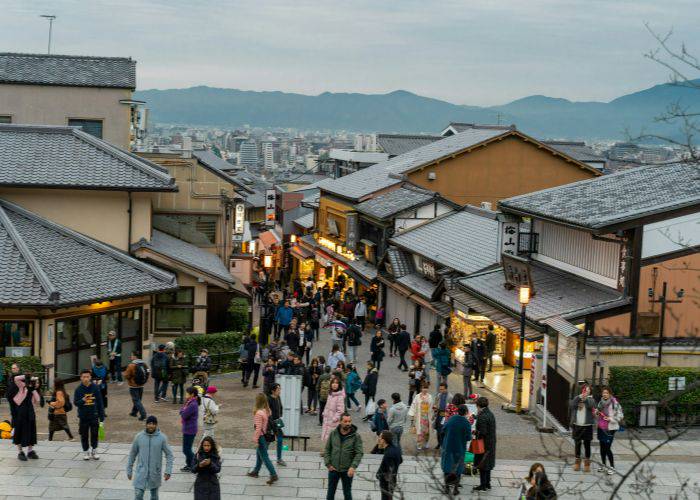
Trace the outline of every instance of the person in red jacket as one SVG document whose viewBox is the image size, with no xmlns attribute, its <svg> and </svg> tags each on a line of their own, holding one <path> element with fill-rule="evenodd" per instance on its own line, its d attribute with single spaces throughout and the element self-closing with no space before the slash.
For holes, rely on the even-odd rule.
<svg viewBox="0 0 700 500">
<path fill-rule="evenodd" d="M 411 352 L 411 358 L 414 362 L 419 360 L 423 363 L 426 352 L 422 350 L 423 339 L 421 335 L 416 334 L 410 348 Z"/>
</svg>

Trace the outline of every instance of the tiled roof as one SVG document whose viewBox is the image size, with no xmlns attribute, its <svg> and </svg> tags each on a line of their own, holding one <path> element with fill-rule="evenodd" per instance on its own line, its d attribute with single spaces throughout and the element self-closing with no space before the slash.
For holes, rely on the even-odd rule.
<svg viewBox="0 0 700 500">
<path fill-rule="evenodd" d="M 406 183 L 404 186 L 374 197 L 359 204 L 355 205 L 355 209 L 359 212 L 377 219 L 383 219 L 399 213 L 410 208 L 420 206 L 431 201 L 436 197 L 437 193 L 415 186 Z"/>
<path fill-rule="evenodd" d="M 412 273 L 396 279 L 396 282 L 408 288 L 417 293 L 427 300 L 430 300 L 436 288 L 436 284 L 424 278 L 419 273 Z"/>
<path fill-rule="evenodd" d="M 628 300 L 618 291 L 584 279 L 574 275 L 533 261 L 531 267 L 535 293 L 527 307 L 527 317 L 536 322 L 541 322 L 548 318 L 559 317 L 569 320 L 579 319 L 588 314 L 613 308 L 627 304 Z M 519 314 L 518 289 L 508 290 L 504 287 L 504 276 L 502 267 L 494 270 L 463 278 L 458 281 L 459 286 L 476 296 L 485 298 L 489 301 L 500 305 L 514 314 Z"/>
<path fill-rule="evenodd" d="M 36 54 L 8 53 L 0 53 L 0 83 L 7 83 L 64 86 L 99 87 L 122 88 L 136 90 L 136 62 L 130 58 L 116 57 L 100 57 Z"/>
<path fill-rule="evenodd" d="M 152 237 L 150 242 L 143 240 L 134 245 L 134 249 L 146 248 L 186 265 L 196 269 L 204 273 L 230 283 L 234 283 L 236 281 L 217 255 L 200 248 L 192 244 L 176 238 L 157 230 L 152 230 Z"/>
<path fill-rule="evenodd" d="M 583 162 L 597 162 L 604 163 L 606 162 L 606 158 L 596 153 L 591 147 L 586 145 L 584 142 L 564 141 L 543 141 L 543 143 L 557 150 L 570 157 Z"/>
<path fill-rule="evenodd" d="M 314 224 L 314 213 L 310 212 L 294 220 L 293 222 L 301 227 L 308 229 L 313 228 Z"/>
<path fill-rule="evenodd" d="M 222 172 L 240 170 L 241 167 L 232 164 L 224 160 L 209 150 L 197 150 L 192 152 L 199 162 L 211 168 Z"/>
<path fill-rule="evenodd" d="M 353 270 L 361 276 L 365 278 L 370 283 L 377 278 L 377 268 L 363 259 L 357 259 L 353 261 L 347 261 L 349 268 Z"/>
<path fill-rule="evenodd" d="M 391 239 L 391 243 L 403 248 L 410 252 L 419 254 L 431 260 L 465 274 L 477 272 L 498 263 L 500 259 L 500 250 L 498 246 L 498 223 L 495 218 L 483 216 L 469 209 L 463 209 L 437 218 L 403 232 Z"/>
<path fill-rule="evenodd" d="M 385 161 L 371 166 L 337 179 L 327 179 L 317 185 L 323 190 L 350 199 L 358 200 L 363 197 L 402 182 L 401 174 L 407 173 L 415 169 L 460 152 L 496 137 L 512 133 L 511 129 L 471 129 L 464 132 L 431 143 Z"/>
<path fill-rule="evenodd" d="M 399 249 L 394 247 L 389 247 L 386 252 L 386 256 L 391 266 L 394 278 L 399 278 L 408 274 L 412 273 L 414 269 L 412 261 L 409 256 Z"/>
<path fill-rule="evenodd" d="M 552 188 L 503 200 L 499 204 L 503 210 L 546 219 L 590 230 L 600 230 L 653 215 L 693 206 L 700 206 L 700 168 L 694 165 L 678 164 L 670 164 L 636 168 L 609 175 Z"/>
<path fill-rule="evenodd" d="M 489 125 L 470 123 L 455 122 L 451 122 L 447 128 L 453 128 L 457 133 L 461 133 L 468 130 L 480 129 L 503 130 L 511 130 L 515 129 L 515 125 Z"/>
<path fill-rule="evenodd" d="M 1 124 L 0 129 L 0 185 L 32 187 L 74 187 L 92 189 L 147 191 L 177 191 L 174 179 L 160 167 L 149 161 L 115 147 L 74 127 Z"/>
<path fill-rule="evenodd" d="M 0 306 L 48 306 L 55 307 L 100 302 L 124 297 L 144 295 L 177 288 L 175 276 L 130 256 L 110 246 L 43 218 L 12 203 L 0 199 Z"/>
<path fill-rule="evenodd" d="M 390 134 L 377 134 L 377 145 L 386 153 L 391 157 L 400 155 L 425 145 L 442 139 L 442 136 L 416 135 Z"/>
</svg>

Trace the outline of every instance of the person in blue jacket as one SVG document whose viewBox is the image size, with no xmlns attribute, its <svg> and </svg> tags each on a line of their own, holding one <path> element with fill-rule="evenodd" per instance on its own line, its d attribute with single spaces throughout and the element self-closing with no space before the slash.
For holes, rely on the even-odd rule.
<svg viewBox="0 0 700 500">
<path fill-rule="evenodd" d="M 100 422 L 104 422 L 104 410 L 100 387 L 92 382 L 92 371 L 88 369 L 83 369 L 80 374 L 81 383 L 76 387 L 74 395 L 73 402 L 77 408 L 79 423 L 79 432 L 81 439 L 82 448 L 84 453 L 83 460 L 89 460 L 91 459 L 96 460 L 100 459 L 97 453 L 98 441 L 98 434 Z M 91 445 L 92 451 L 88 451 Z"/>
<path fill-rule="evenodd" d="M 467 405 L 459 405 L 457 415 L 450 416 L 443 427 L 444 437 L 441 458 L 441 465 L 445 478 L 445 493 L 448 494 L 451 486 L 455 496 L 459 495 L 460 480 L 465 471 L 464 460 L 467 444 L 471 436 L 471 425 L 466 417 L 467 415 Z"/>
<path fill-rule="evenodd" d="M 293 315 L 293 309 L 290 305 L 290 301 L 285 300 L 282 306 L 278 306 L 275 316 L 274 321 L 278 324 L 279 328 L 275 332 L 275 340 L 279 339 L 279 329 L 282 329 L 284 332 L 284 336 L 286 336 L 289 330 Z"/>
<path fill-rule="evenodd" d="M 348 370 L 345 383 L 346 383 L 346 406 L 349 411 L 353 403 L 355 403 L 357 411 L 360 411 L 361 406 L 354 393 L 361 388 L 362 383 L 353 363 L 348 364 Z"/>
</svg>

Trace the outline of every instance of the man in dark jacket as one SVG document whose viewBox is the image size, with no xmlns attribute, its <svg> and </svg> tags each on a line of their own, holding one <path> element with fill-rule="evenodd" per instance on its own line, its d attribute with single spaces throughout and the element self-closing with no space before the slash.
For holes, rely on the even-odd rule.
<svg viewBox="0 0 700 500">
<path fill-rule="evenodd" d="M 286 462 L 282 458 L 284 430 L 278 428 L 278 426 L 274 422 L 282 418 L 283 412 L 283 408 L 280 397 L 281 393 L 281 387 L 279 383 L 273 383 L 270 390 L 270 394 L 267 395 L 268 402 L 271 411 L 269 419 L 270 424 L 275 431 L 276 437 L 276 448 L 277 464 L 281 466 L 286 466 Z"/>
<path fill-rule="evenodd" d="M 157 351 L 153 355 L 151 359 L 151 365 L 152 375 L 154 382 L 154 399 L 155 403 L 162 401 L 166 401 L 167 390 L 168 384 L 169 358 L 165 350 L 165 344 L 160 344 Z"/>
<path fill-rule="evenodd" d="M 326 443 L 324 453 L 324 463 L 328 470 L 328 482 L 327 499 L 334 499 L 337 488 L 338 482 L 342 482 L 343 495 L 345 500 L 352 500 L 352 482 L 357 468 L 363 456 L 363 446 L 361 437 L 357 431 L 357 427 L 353 425 L 351 416 L 347 413 L 343 413 L 338 426 L 331 433 Z"/>
<path fill-rule="evenodd" d="M 430 349 L 436 349 L 443 340 L 443 336 L 440 330 L 440 325 L 436 324 L 433 330 L 430 332 L 428 341 Z"/>
<path fill-rule="evenodd" d="M 253 388 L 258 388 L 258 380 L 260 367 L 259 356 L 256 364 L 256 357 L 259 347 L 255 337 L 251 335 L 245 339 L 244 348 L 247 356 L 245 362 L 242 380 L 243 386 L 247 388 L 252 373 L 253 375 Z"/>
<path fill-rule="evenodd" d="M 81 437 L 81 443 L 84 454 L 83 460 L 99 460 L 97 453 L 99 424 L 104 421 L 104 411 L 100 388 L 92 382 L 92 375 L 90 370 L 84 368 L 80 375 L 81 384 L 75 390 L 73 401 L 77 408 L 79 423 L 79 433 Z M 92 452 L 88 451 L 91 444 Z"/>
<path fill-rule="evenodd" d="M 479 397 L 476 402 L 477 408 L 476 435 L 476 439 L 483 439 L 485 453 L 481 454 L 475 454 L 474 463 L 478 469 L 480 474 L 480 482 L 479 486 L 473 488 L 474 491 L 487 491 L 491 489 L 491 471 L 495 466 L 496 440 L 496 426 L 495 417 L 488 407 L 489 403 L 488 399 L 484 397 Z"/>
<path fill-rule="evenodd" d="M 377 471 L 376 476 L 379 482 L 382 500 L 391 500 L 397 483 L 398 469 L 402 462 L 401 450 L 393 444 L 394 437 L 392 432 L 385 430 L 379 435 L 376 450 L 383 455 L 382 461 Z"/>
<path fill-rule="evenodd" d="M 480 337 L 476 336 L 472 339 L 471 345 L 472 349 L 471 349 L 473 357 L 476 361 L 474 368 L 474 380 L 479 382 L 479 380 L 483 381 L 483 374 L 484 366 L 483 366 L 485 355 L 485 345 L 483 341 Z"/>
<path fill-rule="evenodd" d="M 399 352 L 400 362 L 398 368 L 402 369 L 403 366 L 403 371 L 408 371 L 408 367 L 405 358 L 406 353 L 410 347 L 411 341 L 410 334 L 406 330 L 406 324 L 401 324 L 401 330 L 397 338 L 397 344 Z"/>
<path fill-rule="evenodd" d="M 496 337 L 493 325 L 489 325 L 488 330 L 485 341 L 485 345 L 486 359 L 485 365 L 488 364 L 488 371 L 491 372 L 492 370 L 493 362 L 492 358 L 495 351 L 496 345 Z M 486 369 L 486 365 L 484 368 Z"/>
<path fill-rule="evenodd" d="M 347 352 L 349 357 L 349 361 L 355 363 L 357 360 L 357 347 L 361 345 L 362 330 L 355 320 L 347 330 L 344 339 L 344 343 L 347 342 L 349 349 L 344 351 Z"/>
</svg>

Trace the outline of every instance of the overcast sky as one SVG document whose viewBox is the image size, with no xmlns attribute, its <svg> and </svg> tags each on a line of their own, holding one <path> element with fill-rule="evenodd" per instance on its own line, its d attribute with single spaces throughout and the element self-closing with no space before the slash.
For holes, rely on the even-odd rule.
<svg viewBox="0 0 700 500">
<path fill-rule="evenodd" d="M 674 39 L 700 54 L 700 0 L 317 0 L 206 0 L 0 0 L 0 50 L 22 52 L 45 52 L 49 23 L 38 14 L 55 14 L 53 53 L 134 57 L 137 61 L 138 88 L 178 88 L 201 85 L 252 90 L 277 90 L 302 93 L 341 92 L 383 93 L 402 89 L 460 104 L 484 105 L 502 104 L 527 95 L 540 94 L 577 100 L 608 100 L 667 80 L 667 72 L 642 56 L 655 45 L 643 23 L 648 22 L 659 32 L 674 28 Z"/>
</svg>

